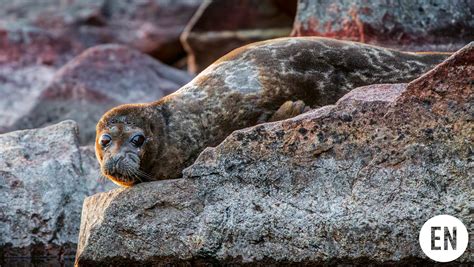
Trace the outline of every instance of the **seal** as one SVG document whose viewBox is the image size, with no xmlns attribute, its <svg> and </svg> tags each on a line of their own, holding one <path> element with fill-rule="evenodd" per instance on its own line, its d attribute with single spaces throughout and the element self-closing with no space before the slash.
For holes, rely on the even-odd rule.
<svg viewBox="0 0 474 267">
<path fill-rule="evenodd" d="M 218 60 L 176 92 L 155 102 L 143 104 L 128 104 L 115 107 L 102 116 L 96 127 L 96 154 L 103 174 L 119 185 L 130 186 L 140 182 L 181 177 L 183 169 L 192 164 L 201 151 L 210 146 L 216 146 L 233 131 L 268 121 L 279 120 L 294 116 L 310 108 L 332 104 L 352 89 L 361 86 L 379 83 L 402 83 L 411 81 L 430 69 L 447 57 L 449 53 L 413 53 L 396 51 L 360 43 L 315 37 L 298 37 L 296 38 L 282 38 L 255 43 L 236 49 Z"/>
</svg>

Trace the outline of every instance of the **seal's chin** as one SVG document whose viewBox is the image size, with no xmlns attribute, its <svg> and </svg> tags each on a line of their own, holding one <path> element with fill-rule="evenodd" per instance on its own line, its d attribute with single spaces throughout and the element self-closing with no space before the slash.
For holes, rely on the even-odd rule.
<svg viewBox="0 0 474 267">
<path fill-rule="evenodd" d="M 130 187 L 138 183 L 140 181 L 136 181 L 135 179 L 123 176 L 118 175 L 112 176 L 114 175 L 105 174 L 104 172 L 104 175 L 108 178 L 114 183 L 120 186 L 125 187 Z"/>
<path fill-rule="evenodd" d="M 109 157 L 104 158 L 100 165 L 100 169 L 103 175 L 111 180 L 116 184 L 121 186 L 128 187 L 132 186 L 139 183 L 146 181 L 146 175 L 140 168 L 140 158 L 134 154 L 129 153 L 125 155 L 119 154 Z"/>
<path fill-rule="evenodd" d="M 143 181 L 143 178 L 140 177 L 139 164 L 135 163 L 128 162 L 127 160 L 117 160 L 113 157 L 112 159 L 106 160 L 104 164 L 101 164 L 101 171 L 103 175 L 119 186 L 128 187 L 132 186 L 139 183 Z"/>
</svg>

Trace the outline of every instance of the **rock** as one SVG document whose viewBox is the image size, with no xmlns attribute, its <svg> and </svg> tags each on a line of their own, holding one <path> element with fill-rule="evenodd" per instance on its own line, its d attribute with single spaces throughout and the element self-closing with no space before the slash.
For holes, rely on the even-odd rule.
<svg viewBox="0 0 474 267">
<path fill-rule="evenodd" d="M 118 187 L 110 181 L 100 173 L 100 167 L 95 155 L 94 146 L 81 146 L 79 148 L 81 157 L 82 169 L 83 180 L 85 184 L 87 191 L 90 195 L 96 192 L 104 192 Z"/>
<path fill-rule="evenodd" d="M 354 1 L 344 0 L 336 1 L 322 0 L 299 0 L 297 13 L 292 34 L 294 36 L 321 36 L 362 42 L 405 50 L 418 51 L 454 51 L 460 48 L 468 42 L 474 40 L 474 20 L 472 16 L 474 9 L 474 2 L 468 0 L 449 2 L 441 0 L 401 1 L 389 0 L 382 3 L 371 1 L 358 0 Z"/>
<path fill-rule="evenodd" d="M 68 119 L 78 122 L 80 144 L 93 144 L 95 137 L 95 125 L 105 111 L 115 106 L 126 103 L 138 103 L 155 101 L 172 92 L 191 80 L 191 76 L 186 73 L 167 66 L 140 52 L 120 45 L 100 45 L 87 50 L 57 71 L 52 80 L 36 99 L 34 103 L 26 115 L 18 119 L 11 128 L 16 129 L 35 128 L 59 122 Z"/>
<path fill-rule="evenodd" d="M 408 84 L 376 85 L 355 89 L 333 105 L 323 107 L 288 120 L 263 124 L 236 131 L 216 147 L 207 148 L 190 167 L 185 170 L 183 179 L 160 181 L 140 184 L 129 189 L 119 189 L 89 197 L 84 202 L 76 261 L 78 266 L 147 264 L 158 265 L 185 263 L 192 264 L 251 264 L 264 263 L 329 264 L 348 263 L 432 264 L 418 246 L 418 233 L 425 221 L 437 214 L 450 214 L 464 222 L 469 232 L 473 231 L 471 208 L 472 188 L 471 182 L 474 121 L 472 110 L 473 97 L 472 76 L 474 72 L 474 43 L 471 43 L 426 74 Z M 473 253 L 465 253 L 456 263 L 474 264 Z"/>
<path fill-rule="evenodd" d="M 202 0 L 180 0 L 176 1 L 162 0 L 154 0 L 142 2 L 133 1 L 129 2 L 119 1 L 108 1 L 105 10 L 106 14 L 110 14 L 110 27 L 115 39 L 121 43 L 127 44 L 166 63 L 171 63 L 175 62 L 186 55 L 179 38 L 186 25 L 201 4 Z"/>
<path fill-rule="evenodd" d="M 118 43 L 128 45 L 168 63 L 174 62 L 185 55 L 179 41 L 179 36 L 187 23 L 197 9 L 202 0 L 179 0 L 175 1 L 163 0 L 133 1 L 115 1 L 101 0 L 97 1 L 79 0 L 66 1 L 58 0 L 45 0 L 39 4 L 33 0 L 12 1 L 0 0 L 1 7 L 0 14 L 0 28 L 11 25 L 16 25 L 20 27 L 33 27 L 46 30 L 54 35 L 77 41 L 87 47 L 107 43 Z"/>
<path fill-rule="evenodd" d="M 12 132 L 0 136 L 0 259 L 4 260 L 13 257 L 39 257 L 48 256 L 61 257 L 74 256 L 79 229 L 81 206 L 85 196 L 117 187 L 109 182 L 98 182 L 97 178 L 99 174 L 96 164 L 91 164 L 92 160 L 89 148 L 79 148 L 77 137 L 77 124 L 72 121 L 66 121 L 45 128 Z"/>
<path fill-rule="evenodd" d="M 248 0 L 244 1 L 239 1 L 238 5 L 235 1 L 204 1 L 192 19 L 186 27 L 181 37 L 181 40 L 188 54 L 188 70 L 192 73 L 197 73 L 203 70 L 216 60 L 234 49 L 250 43 L 274 38 L 287 36 L 290 34 L 296 9 L 296 0 L 287 1 L 275 0 Z"/>
<path fill-rule="evenodd" d="M 4 133 L 16 129 L 16 123 L 23 118 L 28 116 L 36 101 L 53 77 L 55 72 L 55 68 L 42 65 L 34 65 L 30 66 L 20 67 L 15 68 L 9 67 L 0 68 L 0 133 Z"/>
<path fill-rule="evenodd" d="M 13 130 L 15 122 L 21 118 L 27 115 L 37 98 L 51 81 L 56 70 L 76 53 L 83 49 L 80 45 L 69 40 L 55 36 L 43 30 L 32 28 L 22 28 L 8 27 L 10 28 L 0 29 L 0 133 Z"/>
<path fill-rule="evenodd" d="M 60 66 L 64 64 L 74 56 L 85 48 L 82 44 L 64 36 L 58 36 L 46 30 L 40 29 L 35 27 L 6 25 L 0 28 L 0 66 L 20 67 L 30 65 Z"/>
</svg>

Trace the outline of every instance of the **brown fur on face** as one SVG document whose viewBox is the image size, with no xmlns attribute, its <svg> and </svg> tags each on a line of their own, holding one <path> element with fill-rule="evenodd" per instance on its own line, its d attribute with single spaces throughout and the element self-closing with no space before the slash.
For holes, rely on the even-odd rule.
<svg viewBox="0 0 474 267">
<path fill-rule="evenodd" d="M 96 130 L 96 139 L 95 146 L 96 156 L 99 162 L 102 174 L 117 184 L 123 186 L 128 187 L 140 182 L 154 180 L 151 170 L 152 166 L 150 166 L 160 149 L 159 130 L 164 128 L 154 124 L 160 124 L 160 120 L 155 121 L 156 113 L 151 106 L 140 104 L 124 105 L 115 108 L 106 113 L 101 119 L 97 125 Z M 131 142 L 132 138 L 137 135 L 143 135 L 145 139 L 144 143 L 138 148 Z M 110 143 L 105 147 L 101 145 L 100 140 L 104 133 L 111 137 Z"/>
</svg>

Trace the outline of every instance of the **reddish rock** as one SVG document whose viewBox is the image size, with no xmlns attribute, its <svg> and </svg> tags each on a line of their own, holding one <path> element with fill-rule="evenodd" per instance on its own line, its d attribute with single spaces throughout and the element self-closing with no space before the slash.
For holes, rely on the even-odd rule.
<svg viewBox="0 0 474 267">
<path fill-rule="evenodd" d="M 439 51 L 455 51 L 474 39 L 474 20 L 472 16 L 474 5 L 474 1 L 445 1 L 441 0 L 429 1 L 399 1 L 391 0 L 383 2 L 358 0 L 354 1 L 347 0 L 335 1 L 299 0 L 297 14 L 294 25 L 292 36 L 321 36 L 368 43 L 405 50 L 422 51 L 430 50 Z"/>
<path fill-rule="evenodd" d="M 71 40 L 56 36 L 46 31 L 35 28 L 18 28 L 10 27 L 0 29 L 0 133 L 15 129 L 14 126 L 15 122 L 22 117 L 27 115 L 37 98 L 52 79 L 56 70 L 80 51 L 84 48 L 79 43 L 75 43 Z"/>
<path fill-rule="evenodd" d="M 45 30 L 54 35 L 63 38 L 76 41 L 87 47 L 105 43 L 115 43 L 126 44 L 166 62 L 172 63 L 185 55 L 179 41 L 179 36 L 201 2 L 201 0 L 180 0 L 176 1 L 158 0 L 134 1 L 112 1 L 100 0 L 96 1 L 76 0 L 69 1 L 53 0 L 42 1 L 40 5 L 35 0 L 15 1 L 8 1 L 2 0 L 0 14 L 0 29 L 10 24 L 22 28 L 34 27 Z"/>
<path fill-rule="evenodd" d="M 422 252 L 418 242 L 418 235 L 423 223 L 435 215 L 449 214 L 463 221 L 469 232 L 473 232 L 472 215 L 472 161 L 474 122 L 472 110 L 474 95 L 472 80 L 474 69 L 474 41 L 426 74 L 409 84 L 373 85 L 353 90 L 335 104 L 318 109 L 288 120 L 262 124 L 233 132 L 219 146 L 207 148 L 184 173 L 184 178 L 140 184 L 129 189 L 118 189 L 88 197 L 84 202 L 76 261 L 79 266 L 114 265 L 218 264 L 267 265 L 289 264 L 302 265 L 350 264 L 373 265 L 429 265 L 433 262 Z M 473 265 L 474 255 L 468 250 L 452 264 Z"/>
<path fill-rule="evenodd" d="M 93 142 L 95 135 L 95 125 L 104 112 L 117 105 L 127 103 L 138 103 L 155 101 L 172 92 L 191 80 L 191 76 L 186 73 L 167 66 L 140 52 L 120 45 L 101 45 L 87 50 L 64 66 L 57 72 L 52 80 L 36 99 L 26 115 L 16 120 L 12 128 L 16 129 L 35 128 L 69 119 L 75 120 L 79 124 L 80 143 L 88 143 Z"/>
<path fill-rule="evenodd" d="M 76 54 L 83 50 L 84 46 L 73 39 L 70 39 L 65 36 L 57 36 L 48 31 L 32 27 L 0 27 L 0 67 L 7 65 L 10 67 L 17 67 L 36 64 L 39 65 L 58 66 L 62 65 Z"/>
<path fill-rule="evenodd" d="M 180 33 L 182 33 L 186 25 L 196 11 L 202 0 L 175 0 L 171 1 L 165 0 L 151 0 L 147 1 L 107 1 L 101 10 L 103 16 L 107 18 L 106 26 L 107 30 L 115 42 L 129 45 L 166 63 L 173 63 L 186 55 L 179 40 Z"/>
<path fill-rule="evenodd" d="M 192 19 L 187 26 L 181 37 L 182 42 L 188 53 L 188 70 L 193 73 L 198 73 L 222 56 L 236 48 L 253 42 L 286 36 L 290 34 L 296 7 L 296 0 L 287 1 L 275 0 L 245 0 L 243 1 L 204 1 Z"/>
</svg>

